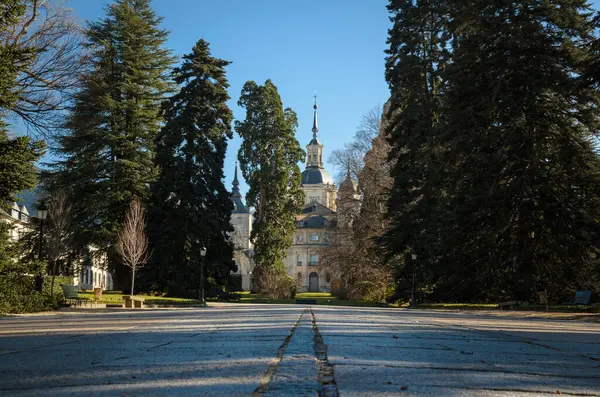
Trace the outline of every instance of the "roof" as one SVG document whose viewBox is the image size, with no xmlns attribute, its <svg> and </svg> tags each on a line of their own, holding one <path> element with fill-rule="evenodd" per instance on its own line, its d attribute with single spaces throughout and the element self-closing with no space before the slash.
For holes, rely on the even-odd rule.
<svg viewBox="0 0 600 397">
<path fill-rule="evenodd" d="M 297 222 L 299 229 L 308 228 L 326 228 L 329 224 L 329 220 L 327 217 L 319 215 L 312 215 L 301 220 Z"/>
<path fill-rule="evenodd" d="M 315 135 L 309 143 L 309 145 L 322 145 L 318 138 Z"/>
<path fill-rule="evenodd" d="M 305 214 L 305 216 L 311 214 L 311 213 L 326 214 L 335 214 L 335 211 L 324 205 L 320 203 L 316 202 L 312 202 L 308 204 L 302 209 L 301 214 Z"/>
<path fill-rule="evenodd" d="M 241 199 L 241 197 L 238 197 L 232 196 L 232 201 L 234 205 L 234 209 L 233 209 L 232 213 L 250 213 L 248 209 L 245 206 Z"/>
<path fill-rule="evenodd" d="M 324 169 L 316 167 L 307 167 L 302 173 L 302 179 L 301 181 L 302 185 L 309 184 L 335 184 L 331 176 Z"/>
<path fill-rule="evenodd" d="M 236 213 L 238 214 L 243 213 L 248 214 L 250 212 L 244 204 L 242 198 L 239 188 L 239 183 L 237 173 L 238 166 L 236 161 L 233 185 L 233 186 L 231 199 L 234 205 L 234 209 L 233 209 L 232 213 Z"/>
</svg>

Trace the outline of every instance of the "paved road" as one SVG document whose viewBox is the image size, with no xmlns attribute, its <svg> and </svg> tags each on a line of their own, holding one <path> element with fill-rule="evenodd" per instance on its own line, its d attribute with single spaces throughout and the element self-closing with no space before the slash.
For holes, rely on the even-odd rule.
<svg viewBox="0 0 600 397">
<path fill-rule="evenodd" d="M 0 396 L 296 396 L 533 396 L 551 394 L 600 396 L 600 323 L 535 319 L 467 313 L 328 307 L 307 307 L 276 305 L 216 305 L 205 309 L 71 312 L 54 315 L 0 318 Z"/>
</svg>

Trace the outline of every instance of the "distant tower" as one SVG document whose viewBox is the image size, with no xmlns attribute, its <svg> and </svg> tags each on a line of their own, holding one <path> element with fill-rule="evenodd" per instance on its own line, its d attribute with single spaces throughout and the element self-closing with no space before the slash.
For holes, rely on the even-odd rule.
<svg viewBox="0 0 600 397">
<path fill-rule="evenodd" d="M 302 178 L 301 187 L 305 194 L 306 198 L 305 205 L 310 205 L 316 202 L 321 204 L 333 210 L 336 210 L 336 188 L 332 178 L 324 168 L 323 157 L 323 146 L 318 138 L 318 134 L 319 130 L 318 125 L 317 110 L 318 108 L 315 94 L 313 126 L 312 128 L 313 138 L 306 147 L 307 149 L 306 169 L 302 173 Z"/>
<path fill-rule="evenodd" d="M 244 204 L 242 200 L 242 196 L 239 189 L 238 172 L 238 166 L 236 161 L 231 199 L 234 206 L 231 217 L 230 222 L 234 229 L 232 236 L 234 247 L 234 259 L 238 268 L 236 275 L 242 276 L 240 286 L 244 290 L 250 290 L 251 284 L 251 274 L 253 266 L 252 259 L 252 253 L 253 245 L 250 240 L 253 218 L 252 214 Z"/>
<path fill-rule="evenodd" d="M 351 178 L 350 161 L 348 158 L 347 174 L 339 189 L 337 199 L 338 225 L 340 228 L 351 227 L 355 217 L 359 215 L 361 201 L 357 186 Z"/>
</svg>

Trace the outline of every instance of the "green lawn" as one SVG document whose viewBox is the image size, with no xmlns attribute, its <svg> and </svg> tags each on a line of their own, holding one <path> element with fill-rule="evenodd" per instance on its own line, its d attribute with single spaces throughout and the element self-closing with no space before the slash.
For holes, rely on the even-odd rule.
<svg viewBox="0 0 600 397">
<path fill-rule="evenodd" d="M 298 293 L 295 299 L 286 299 L 276 300 L 270 299 L 260 294 L 251 294 L 248 292 L 240 292 L 240 303 L 261 303 L 284 304 L 295 304 L 297 299 L 315 299 L 318 305 L 356 306 L 367 307 L 373 307 L 377 306 L 375 303 L 349 300 L 342 300 L 333 296 L 329 293 Z M 135 295 L 145 299 L 145 303 L 150 304 L 185 305 L 194 304 L 198 304 L 198 300 L 192 299 L 178 298 L 150 295 Z M 120 291 L 104 291 L 102 297 L 98 302 L 112 304 L 125 304 L 122 296 L 127 294 Z M 96 301 L 93 292 L 78 293 L 79 297 L 92 301 Z M 206 299 L 210 301 L 213 299 Z"/>
<path fill-rule="evenodd" d="M 321 292 L 317 293 L 306 292 L 304 293 L 297 293 L 295 299 L 270 299 L 261 294 L 252 294 L 248 292 L 242 292 L 240 302 L 243 303 L 261 303 L 284 304 L 295 304 L 297 299 L 314 299 L 317 305 L 355 306 L 364 307 L 373 307 L 378 306 L 376 303 L 350 300 L 342 300 L 328 293 Z"/>
<path fill-rule="evenodd" d="M 199 300 L 192 299 L 168 297 L 152 295 L 135 295 L 144 298 L 146 304 L 176 304 L 180 305 L 193 304 L 198 304 Z M 104 291 L 102 295 L 102 299 L 97 302 L 101 303 L 116 304 L 124 304 L 123 295 L 129 295 L 120 291 Z M 78 297 L 86 299 L 90 301 L 95 301 L 95 297 L 93 292 L 80 293 L 78 293 Z"/>
</svg>

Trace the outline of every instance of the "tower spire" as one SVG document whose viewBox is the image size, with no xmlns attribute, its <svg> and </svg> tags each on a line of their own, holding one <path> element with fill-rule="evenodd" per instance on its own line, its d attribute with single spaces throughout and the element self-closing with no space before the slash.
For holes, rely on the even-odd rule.
<svg viewBox="0 0 600 397">
<path fill-rule="evenodd" d="M 233 184 L 232 194 L 235 195 L 241 196 L 239 189 L 238 172 L 238 163 L 236 160 L 235 164 L 235 168 Z"/>
<path fill-rule="evenodd" d="M 317 101 L 317 96 L 315 91 L 314 100 L 314 107 L 313 105 L 314 111 L 314 115 L 312 131 L 313 133 L 313 138 L 316 138 L 317 136 L 317 132 L 319 131 L 318 127 L 317 116 L 317 108 L 318 110 Z"/>
</svg>

